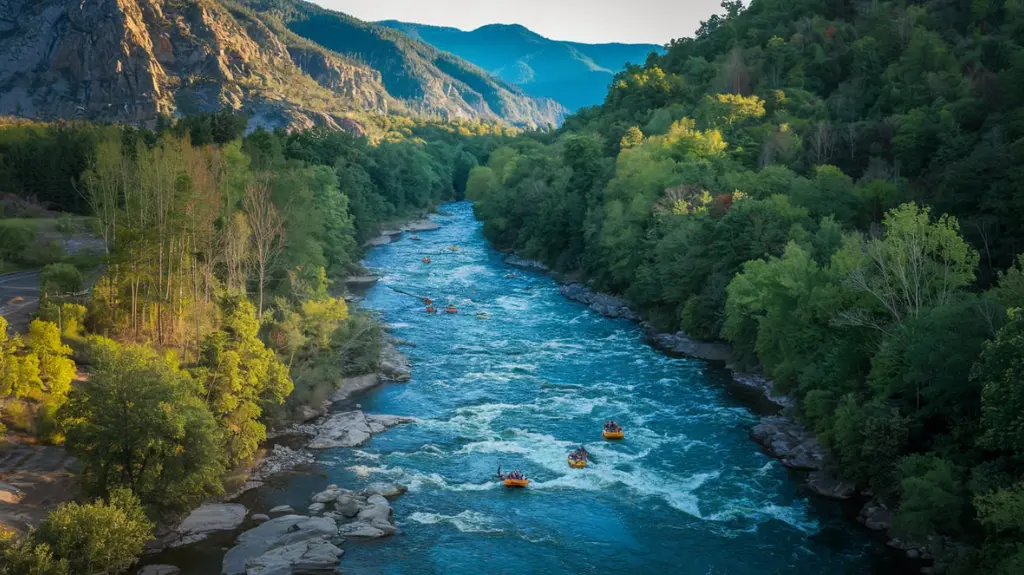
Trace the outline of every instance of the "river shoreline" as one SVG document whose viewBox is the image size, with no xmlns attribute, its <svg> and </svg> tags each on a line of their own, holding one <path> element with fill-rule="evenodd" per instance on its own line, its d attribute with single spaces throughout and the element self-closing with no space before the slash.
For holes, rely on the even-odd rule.
<svg viewBox="0 0 1024 575">
<path fill-rule="evenodd" d="M 750 438 L 761 446 L 767 454 L 777 459 L 788 468 L 794 471 L 808 490 L 819 497 L 851 503 L 857 507 L 856 515 L 850 514 L 851 518 L 868 530 L 883 535 L 885 544 L 891 549 L 901 552 L 909 562 L 908 572 L 932 573 L 932 543 L 916 543 L 903 541 L 889 534 L 892 512 L 868 492 L 859 490 L 855 484 L 843 480 L 830 470 L 827 463 L 827 449 L 821 445 L 815 435 L 796 419 L 796 398 L 776 392 L 773 380 L 761 375 L 742 371 L 735 365 L 731 346 L 725 342 L 711 342 L 692 339 L 685 332 L 667 333 L 659 331 L 631 308 L 625 299 L 592 290 L 580 283 L 563 277 L 541 262 L 525 258 L 507 251 L 503 259 L 506 264 L 515 268 L 547 274 L 558 283 L 560 294 L 568 300 L 583 304 L 596 313 L 612 319 L 624 319 L 637 324 L 643 329 L 647 345 L 669 356 L 696 358 L 723 367 L 730 372 L 732 382 L 742 389 L 753 391 L 776 408 L 773 413 L 759 415 L 760 421 L 751 428 Z"/>
</svg>

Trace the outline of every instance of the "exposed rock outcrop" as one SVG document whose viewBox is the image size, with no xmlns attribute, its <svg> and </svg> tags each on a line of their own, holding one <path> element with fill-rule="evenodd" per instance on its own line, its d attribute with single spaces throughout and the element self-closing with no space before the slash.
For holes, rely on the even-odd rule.
<svg viewBox="0 0 1024 575">
<path fill-rule="evenodd" d="M 839 480 L 826 470 L 818 470 L 810 473 L 807 480 L 807 484 L 810 489 L 819 495 L 833 499 L 847 500 L 856 493 L 856 485 Z"/>
<path fill-rule="evenodd" d="M 507 265 L 523 269 L 527 269 L 541 271 L 549 271 L 549 267 L 545 264 L 539 261 L 526 259 L 514 254 L 509 254 L 505 256 L 504 261 Z"/>
<path fill-rule="evenodd" d="M 858 521 L 865 525 L 869 529 L 876 531 L 886 531 L 891 527 L 892 515 L 888 508 L 883 504 L 873 498 L 863 506 L 858 515 Z"/>
<path fill-rule="evenodd" d="M 825 468 L 825 451 L 816 438 L 802 426 L 787 418 L 776 416 L 763 417 L 753 428 L 751 434 L 753 438 L 765 447 L 771 455 L 780 459 L 783 464 L 790 468 L 802 470 L 817 471 Z"/>
<path fill-rule="evenodd" d="M 439 224 L 427 218 L 411 222 L 402 227 L 402 230 L 406 232 L 416 233 L 421 232 L 437 230 L 441 227 Z"/>
<path fill-rule="evenodd" d="M 620 318 L 639 322 L 640 316 L 630 310 L 627 303 L 623 300 L 610 295 L 592 291 L 579 283 L 568 283 L 560 286 L 560 293 L 568 299 L 587 305 L 598 314 L 611 318 Z"/>
<path fill-rule="evenodd" d="M 169 546 L 176 547 L 193 543 L 204 539 L 215 532 L 236 530 L 244 521 L 248 510 L 241 504 L 207 504 L 193 510 L 187 518 L 177 527 L 175 537 Z"/>
<path fill-rule="evenodd" d="M 296 515 L 287 515 L 270 520 L 241 534 L 234 547 L 227 552 L 222 562 L 222 575 L 284 574 L 333 573 L 340 562 L 341 551 L 334 543 L 340 543 L 338 527 L 334 520 L 326 517 L 311 517 Z"/>
<path fill-rule="evenodd" d="M 333 414 L 317 427 L 316 434 L 308 446 L 312 449 L 324 449 L 342 447 L 355 447 L 361 445 L 367 441 L 374 435 L 382 432 L 387 429 L 401 424 L 413 422 L 414 418 L 386 415 L 368 415 L 360 411 L 352 411 Z"/>
<path fill-rule="evenodd" d="M 405 486 L 377 484 L 361 492 L 356 492 L 340 488 L 331 484 L 326 490 L 315 495 L 309 509 L 311 513 L 321 513 L 334 518 L 338 521 L 341 533 L 347 537 L 377 538 L 393 534 L 398 531 L 392 521 L 393 511 L 387 499 L 378 491 L 383 490 L 395 497 L 405 492 Z"/>
<path fill-rule="evenodd" d="M 330 398 L 331 403 L 338 403 L 346 400 L 353 395 L 374 387 L 380 384 L 380 379 L 378 374 L 368 374 L 368 375 L 346 378 L 342 379 L 339 389 L 332 394 Z"/>
<path fill-rule="evenodd" d="M 411 376 L 411 366 L 408 357 L 399 351 L 390 337 L 385 337 L 382 345 L 380 363 L 380 372 L 384 379 L 391 381 L 401 382 L 405 382 L 409 380 Z"/>
<path fill-rule="evenodd" d="M 682 354 L 711 361 L 728 361 L 731 357 L 731 346 L 723 342 L 710 342 L 690 339 L 684 332 L 680 331 L 673 334 L 661 333 L 654 330 L 650 326 L 645 325 L 649 340 L 653 346 L 668 352 Z"/>
</svg>

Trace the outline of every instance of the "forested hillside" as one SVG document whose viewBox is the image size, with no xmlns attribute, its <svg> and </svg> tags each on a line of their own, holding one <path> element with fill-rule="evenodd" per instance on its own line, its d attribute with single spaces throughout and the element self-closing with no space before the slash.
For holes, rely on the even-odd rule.
<svg viewBox="0 0 1024 575">
<path fill-rule="evenodd" d="M 1019 199 L 1024 181 L 1024 6 L 1018 0 L 936 3 L 753 0 L 745 10 L 740 2 L 723 2 L 724 13 L 703 22 L 695 38 L 674 41 L 665 54 L 617 75 L 603 105 L 580 111 L 556 134 L 528 134 L 493 152 L 486 165 L 472 170 L 467 191 L 495 244 L 540 260 L 601 290 L 627 296 L 658 328 L 732 342 L 737 362 L 772 376 L 778 388 L 797 397 L 799 416 L 829 448 L 834 468 L 895 510 L 891 534 L 904 540 L 930 543 L 951 573 L 1024 573 L 1024 398 L 1020 381 L 1024 373 L 1024 259 L 1024 208 Z"/>
<path fill-rule="evenodd" d="M 9 430 L 43 443 L 62 445 L 80 461 L 82 493 L 97 503 L 62 505 L 45 519 L 38 531 L 16 537 L 0 528 L 0 573 L 14 575 L 59 575 L 125 572 L 153 534 L 153 521 L 170 521 L 205 499 L 223 493 L 225 473 L 251 463 L 271 426 L 316 413 L 345 377 L 377 372 L 382 345 L 380 330 L 373 317 L 350 310 L 342 296 L 345 277 L 360 273 L 361 246 L 387 223 L 427 213 L 439 203 L 461 197 L 468 173 L 507 130 L 491 124 L 431 124 L 399 118 L 381 120 L 382 140 L 376 144 L 337 130 L 254 132 L 243 138 L 245 116 L 223 112 L 184 118 L 158 131 L 88 124 L 38 124 L 12 120 L 0 126 L 0 185 L 30 210 L 0 216 L 3 259 L 31 260 L 33 223 L 42 208 L 85 215 L 103 247 L 94 287 L 83 296 L 83 271 L 65 262 L 45 267 L 39 311 L 26 334 L 9 333 L 7 321 L 0 317 L 0 417 Z"/>
</svg>

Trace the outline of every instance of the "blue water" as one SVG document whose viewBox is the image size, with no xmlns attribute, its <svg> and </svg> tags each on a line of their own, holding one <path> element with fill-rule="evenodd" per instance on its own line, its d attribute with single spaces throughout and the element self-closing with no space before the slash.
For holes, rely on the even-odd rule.
<svg viewBox="0 0 1024 575">
<path fill-rule="evenodd" d="M 757 417 L 727 391 L 727 374 L 700 361 L 668 358 L 644 344 L 640 330 L 627 321 L 606 319 L 562 298 L 551 278 L 506 267 L 500 255 L 488 247 L 467 203 L 444 205 L 437 220 L 443 229 L 372 250 L 364 264 L 385 276 L 367 295 L 363 307 L 379 312 L 393 335 L 416 346 L 403 348 L 415 366 L 411 382 L 384 386 L 357 400 L 367 412 L 416 416 L 421 422 L 392 429 L 361 448 L 322 452 L 324 475 L 294 478 L 266 500 L 304 507 L 312 493 L 330 482 L 357 489 L 375 480 L 408 484 L 409 493 L 393 502 L 401 535 L 373 542 L 348 541 L 341 569 L 348 574 L 629 573 L 714 574 L 845 574 L 878 572 L 868 536 L 844 518 L 838 504 L 810 499 L 783 465 L 763 454 L 747 433 Z M 504 470 L 521 469 L 532 479 L 527 490 L 507 490 L 492 478 L 499 463 Z M 582 443 L 593 454 L 591 467 L 581 470 L 567 468 L 566 453 Z M 433 298 L 439 308 L 450 302 L 458 306 L 458 315 L 424 313 L 423 303 L 401 291 Z M 601 424 L 613 418 L 627 430 L 625 442 L 602 441 Z M 478 312 L 490 313 L 491 320 L 476 319 Z"/>
</svg>

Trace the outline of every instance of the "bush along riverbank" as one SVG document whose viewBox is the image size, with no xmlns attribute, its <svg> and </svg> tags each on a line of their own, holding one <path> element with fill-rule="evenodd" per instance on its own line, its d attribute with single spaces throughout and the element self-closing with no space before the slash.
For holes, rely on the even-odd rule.
<svg viewBox="0 0 1024 575">
<path fill-rule="evenodd" d="M 662 333 L 630 308 L 629 302 L 619 297 L 594 291 L 578 282 L 566 280 L 543 263 L 510 253 L 504 259 L 506 264 L 518 268 L 551 274 L 559 283 L 559 291 L 563 297 L 584 305 L 596 313 L 608 318 L 623 319 L 637 323 L 644 331 L 647 342 L 653 347 L 671 355 L 680 355 L 723 364 L 728 368 L 735 383 L 758 393 L 778 410 L 775 415 L 762 415 L 750 432 L 751 439 L 763 446 L 766 452 L 788 468 L 801 473 L 805 486 L 816 495 L 833 500 L 853 500 L 862 502 L 856 520 L 870 530 L 885 534 L 887 546 L 903 551 L 909 560 L 921 560 L 924 564 L 919 566 L 922 573 L 933 573 L 934 546 L 949 545 L 949 541 L 906 541 L 890 533 L 892 514 L 888 507 L 872 495 L 868 488 L 843 479 L 830 464 L 828 451 L 813 432 L 799 421 L 796 398 L 778 392 L 772 380 L 761 375 L 740 370 L 733 359 L 732 347 L 726 342 L 694 340 L 682 331 Z"/>
</svg>

